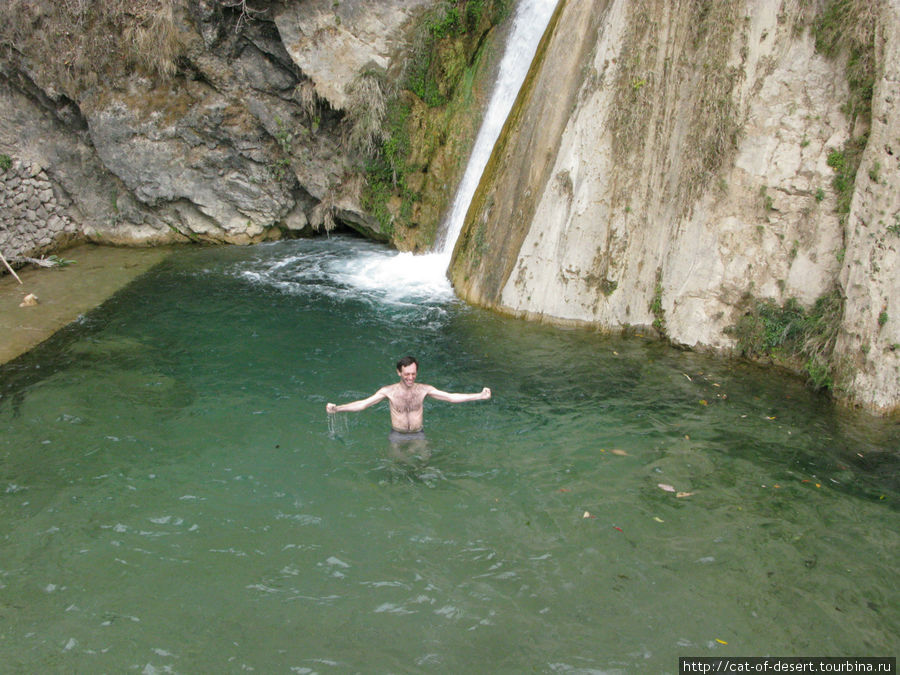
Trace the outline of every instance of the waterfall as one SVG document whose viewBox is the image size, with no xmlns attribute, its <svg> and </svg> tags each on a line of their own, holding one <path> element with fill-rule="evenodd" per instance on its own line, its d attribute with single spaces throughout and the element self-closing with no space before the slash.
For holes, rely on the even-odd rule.
<svg viewBox="0 0 900 675">
<path fill-rule="evenodd" d="M 557 0 L 519 0 L 504 55 L 501 61 L 496 82 L 465 172 L 457 191 L 450 213 L 444 223 L 441 236 L 435 247 L 434 253 L 444 259 L 443 272 L 447 267 L 454 247 L 463 225 L 467 211 L 496 142 L 529 69 L 539 42 L 557 4 Z"/>
<path fill-rule="evenodd" d="M 446 273 L 456 241 L 461 231 L 465 216 L 495 144 L 529 69 L 539 42 L 557 4 L 557 0 L 519 0 L 495 84 L 465 172 L 448 216 L 444 221 L 439 239 L 431 253 L 417 256 L 409 252 L 369 252 L 340 261 L 331 272 L 341 279 L 342 283 L 363 293 L 371 292 L 373 286 L 386 297 L 405 301 L 412 297 L 425 296 L 435 300 L 448 300 L 455 295 Z"/>
</svg>

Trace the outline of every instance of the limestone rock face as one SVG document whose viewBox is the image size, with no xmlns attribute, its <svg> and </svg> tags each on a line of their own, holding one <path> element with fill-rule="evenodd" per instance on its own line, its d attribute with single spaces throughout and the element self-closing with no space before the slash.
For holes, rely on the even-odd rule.
<svg viewBox="0 0 900 675">
<path fill-rule="evenodd" d="M 881 73 L 875 84 L 871 129 L 868 142 L 858 174 L 846 234 L 844 262 L 840 272 L 840 283 L 846 298 L 844 315 L 836 350 L 844 362 L 846 371 L 845 388 L 851 399 L 875 410 L 890 411 L 900 407 L 900 3 L 889 3 L 884 19 L 884 47 L 880 55 Z"/>
<path fill-rule="evenodd" d="M 314 82 L 318 94 L 337 110 L 345 108 L 347 100 L 346 88 L 366 67 L 373 65 L 385 71 L 393 65 L 404 36 L 404 26 L 425 7 L 434 4 L 429 0 L 398 0 L 374 3 L 360 0 L 346 0 L 336 3 L 331 0 L 308 0 L 302 3 L 289 3 L 275 15 L 275 22 L 288 52 L 295 63 Z"/>
<path fill-rule="evenodd" d="M 182 90 L 157 91 L 146 83 L 132 82 L 132 89 L 123 95 L 113 94 L 105 98 L 103 106 L 88 111 L 87 120 L 94 148 L 106 167 L 120 179 L 137 200 L 148 207 L 169 206 L 180 213 L 186 230 L 212 240 L 242 243 L 256 239 L 269 227 L 280 221 L 293 205 L 288 184 L 274 179 L 266 163 L 255 159 L 264 157 L 271 141 L 259 126 L 241 124 L 245 120 L 232 118 L 228 99 L 203 83 L 190 83 Z"/>
<path fill-rule="evenodd" d="M 728 352 L 736 342 L 727 329 L 738 321 L 750 296 L 780 305 L 793 298 L 805 306 L 837 288 L 847 300 L 840 354 L 855 344 L 856 354 L 846 382 L 836 382 L 835 393 L 882 412 L 900 407 L 897 247 L 900 237 L 888 230 L 898 209 L 898 77 L 897 30 L 886 29 L 885 73 L 876 88 L 875 122 L 860 174 L 878 165 L 879 180 L 859 180 L 847 232 L 838 214 L 828 157 L 855 133 L 841 109 L 848 96 L 844 64 L 819 55 L 808 30 L 797 30 L 803 3 L 763 0 L 711 3 L 704 14 L 689 3 L 563 0 L 539 52 L 528 83 L 495 150 L 469 212 L 451 264 L 451 279 L 464 299 L 515 315 L 619 330 L 629 327 L 654 330 L 675 344 Z"/>
<path fill-rule="evenodd" d="M 180 5 L 176 22 L 184 49 L 177 73 L 165 82 L 136 72 L 80 90 L 75 101 L 65 96 L 24 58 L 0 64 L 0 153 L 43 168 L 65 204 L 78 236 L 115 244 L 156 244 L 191 240 L 244 244 L 287 235 L 307 234 L 343 223 L 373 238 L 390 238 L 362 204 L 360 157 L 345 143 L 344 106 L 346 85 L 371 65 L 386 69 L 404 61 L 409 22 L 437 0 L 395 0 L 377 3 L 320 1 L 251 3 L 246 14 L 237 3 L 199 0 Z M 12 230 L 7 237 L 26 253 L 37 250 Z"/>
</svg>

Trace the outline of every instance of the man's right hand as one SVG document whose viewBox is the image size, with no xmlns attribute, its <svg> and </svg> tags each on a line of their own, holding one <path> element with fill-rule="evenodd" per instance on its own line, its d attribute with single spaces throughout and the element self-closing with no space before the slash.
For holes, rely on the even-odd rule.
<svg viewBox="0 0 900 675">
<path fill-rule="evenodd" d="M 335 404 L 331 403 L 327 403 L 326 406 L 326 411 L 329 413 L 333 413 L 337 412 L 336 408 L 338 407 Z"/>
</svg>

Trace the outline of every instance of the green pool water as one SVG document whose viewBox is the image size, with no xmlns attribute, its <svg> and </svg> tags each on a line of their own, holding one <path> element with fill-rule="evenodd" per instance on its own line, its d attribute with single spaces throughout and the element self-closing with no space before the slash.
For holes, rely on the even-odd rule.
<svg viewBox="0 0 900 675">
<path fill-rule="evenodd" d="M 453 298 L 441 277 L 407 269 L 433 266 L 351 238 L 331 238 L 248 247 L 181 250 L 48 342 L 0 369 L 0 662 L 3 672 L 520 673 L 677 672 L 679 655 L 895 656 L 900 632 L 898 592 L 898 424 L 847 413 L 785 374 L 677 350 L 643 337 L 614 338 L 511 320 L 465 306 Z M 390 446 L 386 407 L 328 418 L 324 403 L 358 399 L 397 379 L 393 363 L 408 352 L 419 358 L 419 380 L 449 391 L 493 390 L 492 401 L 460 404 L 426 403 L 427 449 L 414 456 Z"/>
</svg>

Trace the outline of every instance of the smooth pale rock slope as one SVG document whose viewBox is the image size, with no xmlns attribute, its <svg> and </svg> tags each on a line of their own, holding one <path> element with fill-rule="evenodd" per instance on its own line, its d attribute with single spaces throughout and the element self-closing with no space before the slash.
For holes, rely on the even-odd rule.
<svg viewBox="0 0 900 675">
<path fill-rule="evenodd" d="M 343 109 L 347 103 L 347 86 L 368 66 L 373 65 L 386 71 L 395 65 L 404 25 L 415 17 L 423 7 L 433 4 L 430 0 L 405 0 L 383 3 L 363 2 L 359 0 L 343 1 L 337 4 L 332 0 L 308 0 L 302 3 L 288 4 L 276 14 L 275 21 L 285 46 L 292 59 L 314 82 L 317 92 L 336 109 Z"/>
<path fill-rule="evenodd" d="M 900 3 L 892 2 L 884 20 L 884 50 L 881 60 L 883 71 L 875 86 L 872 127 L 857 179 L 845 240 L 846 252 L 840 274 L 840 286 L 846 297 L 846 306 L 836 351 L 848 362 L 851 378 L 848 387 L 853 399 L 877 410 L 897 409 L 900 404 L 900 252 L 900 103 Z"/>
<path fill-rule="evenodd" d="M 875 92 L 874 121 L 849 219 L 844 224 L 836 213 L 829 154 L 841 149 L 853 131 L 841 108 L 848 96 L 844 64 L 818 55 L 810 31 L 796 29 L 803 3 L 777 0 L 717 2 L 706 15 L 698 16 L 689 3 L 563 0 L 471 207 L 451 265 L 451 279 L 467 300 L 520 316 L 593 325 L 605 329 L 652 328 L 679 345 L 726 351 L 735 344 L 726 328 L 736 323 L 751 297 L 782 303 L 793 297 L 806 306 L 838 287 L 847 302 L 837 353 L 837 395 L 884 413 L 900 407 L 900 318 L 897 253 L 900 223 L 898 92 L 897 2 L 886 7 L 882 64 Z"/>
</svg>

